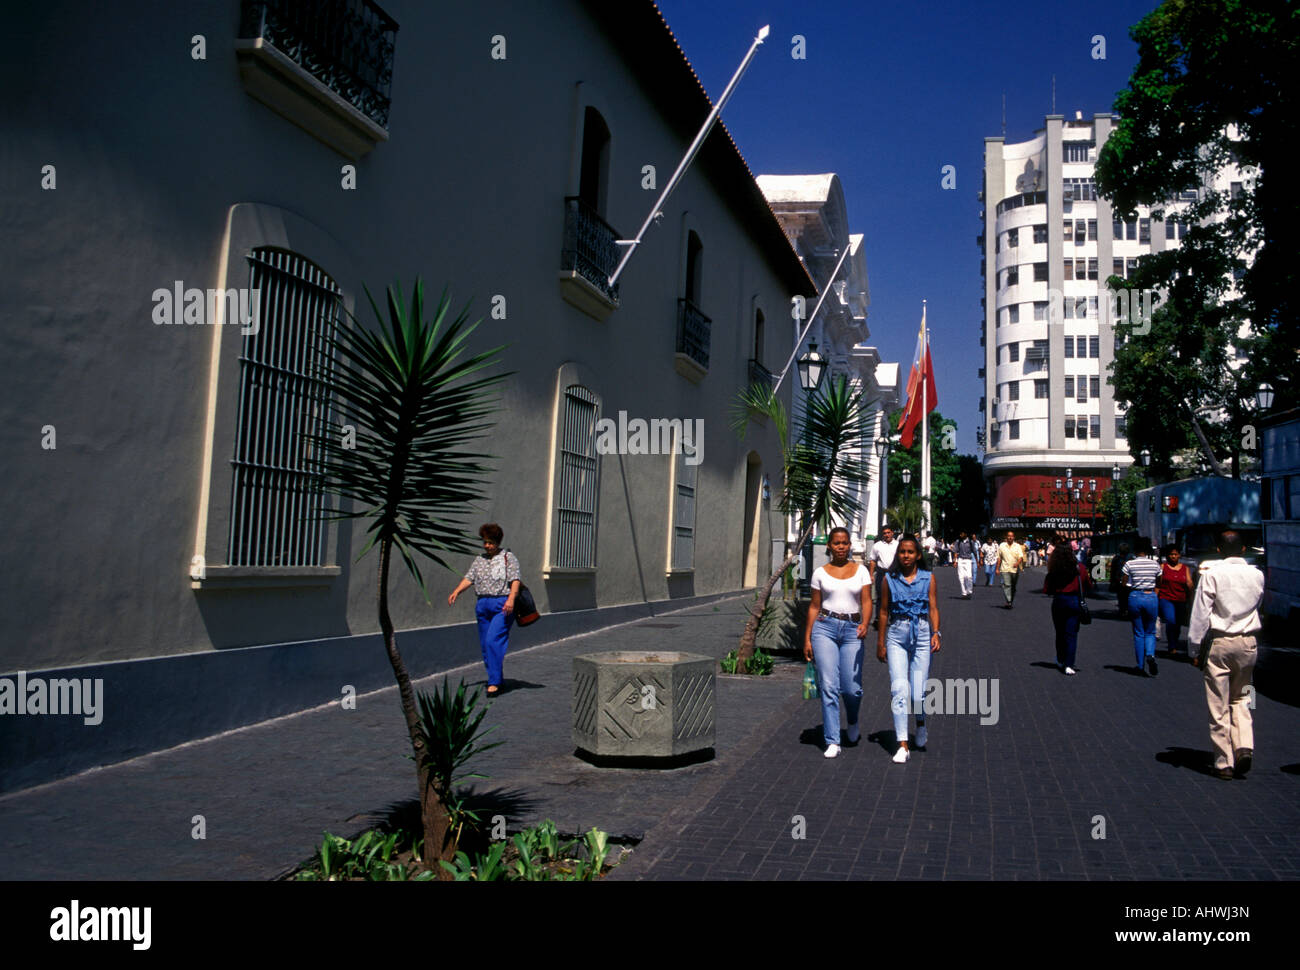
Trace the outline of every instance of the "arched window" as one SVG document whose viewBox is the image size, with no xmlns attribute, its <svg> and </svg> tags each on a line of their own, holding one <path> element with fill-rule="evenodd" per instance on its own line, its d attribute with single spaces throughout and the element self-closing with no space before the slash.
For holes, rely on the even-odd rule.
<svg viewBox="0 0 1300 970">
<path fill-rule="evenodd" d="M 594 569 L 596 565 L 596 529 L 598 512 L 599 462 L 596 446 L 597 423 L 600 411 L 600 398 L 580 383 L 565 386 L 560 410 L 559 447 L 559 470 L 556 494 L 553 566 L 564 569 Z"/>
<path fill-rule="evenodd" d="M 239 397 L 234 456 L 228 563 L 233 566 L 322 566 L 324 547 L 322 513 L 324 497 L 315 448 L 306 436 L 323 433 L 329 421 L 328 375 L 320 373 L 325 333 L 342 309 L 342 292 L 334 280 L 315 264 L 300 255 L 277 247 L 258 247 L 249 252 L 251 298 L 256 307 L 258 326 L 244 334 L 240 364 Z"/>
<path fill-rule="evenodd" d="M 603 218 L 607 215 L 610 132 L 605 120 L 595 108 L 587 106 L 584 113 L 582 151 L 579 188 L 579 199 Z"/>
</svg>

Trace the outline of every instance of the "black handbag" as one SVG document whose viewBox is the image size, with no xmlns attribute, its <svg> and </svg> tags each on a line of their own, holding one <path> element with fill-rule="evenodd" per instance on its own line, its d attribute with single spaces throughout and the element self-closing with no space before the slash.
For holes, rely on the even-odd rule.
<svg viewBox="0 0 1300 970">
<path fill-rule="evenodd" d="M 1079 597 L 1080 616 L 1079 621 L 1081 625 L 1089 625 L 1092 621 L 1092 617 L 1082 592 L 1080 592 Z"/>
<path fill-rule="evenodd" d="M 515 623 L 520 626 L 527 626 L 536 622 L 540 617 L 534 598 L 528 588 L 520 579 L 520 586 L 515 598 Z"/>
</svg>

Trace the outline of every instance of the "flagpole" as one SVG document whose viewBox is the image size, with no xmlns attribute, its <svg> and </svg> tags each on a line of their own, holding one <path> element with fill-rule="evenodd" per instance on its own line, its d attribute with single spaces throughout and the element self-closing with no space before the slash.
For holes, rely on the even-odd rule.
<svg viewBox="0 0 1300 970">
<path fill-rule="evenodd" d="M 923 300 L 922 339 L 920 378 L 922 394 L 921 420 L 922 430 L 921 461 L 921 491 L 923 507 L 923 535 L 932 533 L 930 518 L 930 465 L 928 405 L 928 386 L 929 376 L 926 370 L 928 359 L 928 329 L 926 321 L 926 300 Z"/>
</svg>

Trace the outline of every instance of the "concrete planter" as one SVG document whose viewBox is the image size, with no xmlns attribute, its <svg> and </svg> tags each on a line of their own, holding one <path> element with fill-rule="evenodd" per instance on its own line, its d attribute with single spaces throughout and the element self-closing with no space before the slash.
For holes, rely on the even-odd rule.
<svg viewBox="0 0 1300 970">
<path fill-rule="evenodd" d="M 706 656 L 672 651 L 615 651 L 574 657 L 573 741 L 576 747 L 598 757 L 678 757 L 712 748 L 715 738 L 715 659 Z"/>
</svg>

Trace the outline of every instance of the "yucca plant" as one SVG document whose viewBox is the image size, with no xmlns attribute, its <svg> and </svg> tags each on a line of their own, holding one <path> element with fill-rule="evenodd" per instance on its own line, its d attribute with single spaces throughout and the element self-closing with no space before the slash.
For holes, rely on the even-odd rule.
<svg viewBox="0 0 1300 970">
<path fill-rule="evenodd" d="M 425 317 L 424 286 L 418 278 L 408 307 L 398 285 L 387 289 L 387 321 L 367 288 L 366 294 L 380 327 L 367 331 L 354 316 L 330 323 L 319 351 L 318 375 L 332 393 L 333 408 L 356 437 L 330 432 L 306 436 L 314 445 L 327 491 L 352 501 L 352 510 L 333 513 L 333 518 L 369 520 L 368 539 L 357 560 L 379 548 L 377 607 L 387 655 L 393 669 L 417 769 L 426 859 L 448 859 L 450 825 L 442 791 L 434 784 L 412 683 L 397 645 L 388 600 L 392 554 L 395 547 L 428 601 L 429 595 L 416 557 L 420 554 L 449 569 L 445 553 L 472 554 L 479 550 L 467 536 L 465 519 L 486 487 L 492 457 L 466 448 L 466 444 L 489 435 L 497 400 L 489 390 L 509 375 L 481 373 L 497 360 L 501 347 L 472 354 L 467 343 L 479 322 L 468 323 L 467 307 L 448 321 L 449 302 L 445 290 L 431 320 Z"/>
<path fill-rule="evenodd" d="M 802 529 L 787 558 L 770 576 L 751 607 L 736 655 L 736 673 L 746 673 L 754 653 L 758 629 L 773 589 L 819 525 L 827 526 L 833 517 L 848 518 L 861 507 L 857 495 L 870 478 L 869 464 L 860 457 L 867 448 L 864 414 L 874 402 L 864 402 L 862 393 L 851 389 L 844 375 L 826 382 L 808 398 L 800 440 L 790 441 L 786 409 L 768 383 L 755 383 L 740 393 L 730 425 L 742 437 L 755 414 L 771 419 L 781 442 L 783 457 L 783 486 L 779 506 L 783 515 L 801 515 Z"/>
</svg>

